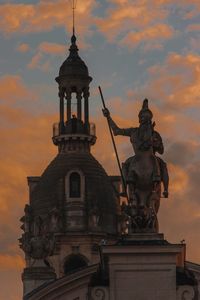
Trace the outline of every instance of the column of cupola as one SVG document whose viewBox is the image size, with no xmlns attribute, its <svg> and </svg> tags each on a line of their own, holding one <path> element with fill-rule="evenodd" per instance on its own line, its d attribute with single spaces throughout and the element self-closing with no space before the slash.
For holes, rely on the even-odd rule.
<svg viewBox="0 0 200 300">
<path fill-rule="evenodd" d="M 61 88 L 59 89 L 60 109 L 60 123 L 59 121 L 60 127 L 59 125 L 60 130 L 60 134 L 64 134 L 66 124 L 72 119 L 72 93 L 73 95 L 72 89 L 68 88 Z M 89 91 L 89 87 L 88 87 L 81 90 L 81 89 L 74 92 L 77 100 L 77 106 L 76 117 L 78 120 L 83 122 L 85 130 L 85 133 L 89 133 L 89 95 L 90 95 Z M 66 101 L 66 119 L 65 116 L 65 99 Z"/>
</svg>

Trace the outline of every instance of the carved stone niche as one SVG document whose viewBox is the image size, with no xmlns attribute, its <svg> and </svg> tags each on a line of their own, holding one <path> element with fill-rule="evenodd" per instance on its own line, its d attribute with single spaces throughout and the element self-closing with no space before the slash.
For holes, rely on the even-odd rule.
<svg viewBox="0 0 200 300">
<path fill-rule="evenodd" d="M 109 291 L 107 287 L 102 286 L 99 286 L 91 288 L 91 291 L 90 296 L 91 294 L 90 300 L 109 300 Z"/>
<path fill-rule="evenodd" d="M 194 288 L 194 287 L 186 285 L 182 285 L 184 286 L 179 286 L 177 290 L 177 295 L 176 299 L 179 300 L 194 300 L 195 293 Z"/>
</svg>

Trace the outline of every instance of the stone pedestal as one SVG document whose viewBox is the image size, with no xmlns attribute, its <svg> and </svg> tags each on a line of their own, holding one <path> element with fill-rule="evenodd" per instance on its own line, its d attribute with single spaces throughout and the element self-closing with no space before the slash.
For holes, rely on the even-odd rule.
<svg viewBox="0 0 200 300">
<path fill-rule="evenodd" d="M 103 247 L 103 251 L 104 255 L 108 256 L 109 266 L 110 290 L 110 300 L 134 300 L 132 299 L 141 300 L 145 300 L 149 299 L 154 300 L 176 300 L 176 268 L 178 255 L 181 255 L 183 246 L 182 244 L 170 244 L 164 240 L 162 235 L 153 234 L 141 235 L 137 234 L 121 240 L 117 245 Z"/>
<path fill-rule="evenodd" d="M 39 287 L 43 285 L 44 283 L 47 284 L 50 282 L 55 280 L 56 279 L 56 275 L 54 271 L 51 267 L 35 266 L 36 267 L 25 268 L 23 274 L 22 273 L 23 287 L 23 294 L 24 296 L 28 294 Z"/>
</svg>

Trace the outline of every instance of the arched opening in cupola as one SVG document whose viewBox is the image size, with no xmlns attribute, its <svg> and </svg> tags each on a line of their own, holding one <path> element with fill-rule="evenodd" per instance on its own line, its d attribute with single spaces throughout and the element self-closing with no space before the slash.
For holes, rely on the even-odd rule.
<svg viewBox="0 0 200 300">
<path fill-rule="evenodd" d="M 66 258 L 64 265 L 64 274 L 67 275 L 71 273 L 82 269 L 83 268 L 87 267 L 88 264 L 85 257 L 79 254 L 72 254 Z"/>
</svg>

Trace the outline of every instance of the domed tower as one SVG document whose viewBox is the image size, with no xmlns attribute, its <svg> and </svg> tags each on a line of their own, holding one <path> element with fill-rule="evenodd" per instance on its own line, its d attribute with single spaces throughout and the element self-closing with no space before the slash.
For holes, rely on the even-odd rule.
<svg viewBox="0 0 200 300">
<path fill-rule="evenodd" d="M 103 168 L 90 152 L 91 148 L 96 142 L 95 127 L 89 120 L 89 85 L 92 79 L 89 75 L 88 68 L 78 53 L 75 34 L 72 34 L 69 55 L 60 68 L 59 75 L 56 79 L 59 89 L 60 118 L 58 123 L 53 125 L 53 142 L 58 148 L 58 154 L 40 177 L 27 177 L 30 191 L 30 204 L 25 206 L 25 215 L 21 218 L 23 233 L 20 244 L 26 255 L 26 267 L 22 276 L 24 287 L 24 295 L 27 295 L 43 284 L 59 278 L 77 270 L 85 266 L 99 262 L 98 246 L 102 240 L 106 239 L 108 243 L 113 242 L 117 236 L 119 204 L 119 177 L 113 176 L 108 176 Z"/>
</svg>

